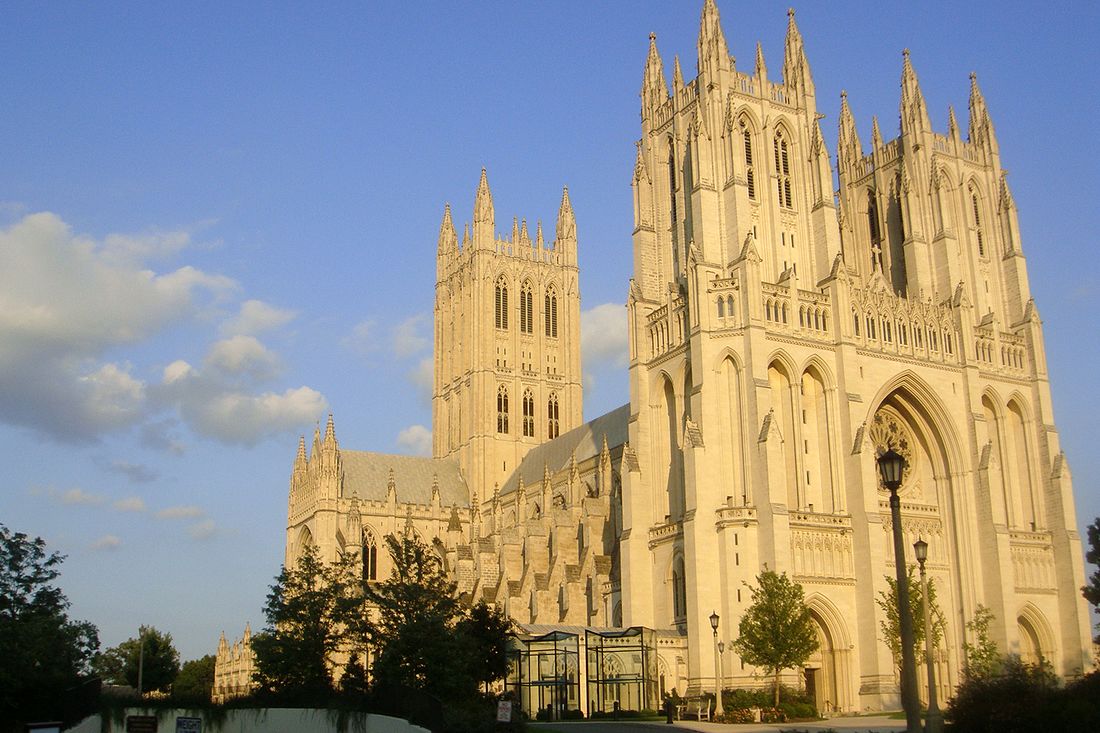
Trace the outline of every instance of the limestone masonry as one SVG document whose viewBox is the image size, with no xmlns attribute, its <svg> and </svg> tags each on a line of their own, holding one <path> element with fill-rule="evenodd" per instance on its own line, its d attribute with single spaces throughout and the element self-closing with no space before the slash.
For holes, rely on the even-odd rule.
<svg viewBox="0 0 1100 733">
<path fill-rule="evenodd" d="M 720 638 L 729 642 L 750 599 L 747 587 L 765 564 L 801 582 L 819 632 L 820 651 L 787 681 L 808 687 L 823 713 L 897 707 L 896 667 L 880 634 L 877 598 L 893 571 L 890 514 L 874 465 L 877 452 L 892 446 L 909 461 L 901 496 L 905 547 L 923 537 L 947 632 L 935 663 L 942 701 L 960 680 L 967 623 L 980 603 L 992 608 L 997 646 L 1070 675 L 1091 667 L 1091 644 L 1070 471 L 1054 423 L 1040 317 L 1031 297 L 1016 212 L 990 114 L 973 74 L 966 131 L 952 113 L 946 133 L 933 131 L 912 59 L 902 56 L 899 135 L 887 140 L 877 122 L 865 149 L 843 92 L 834 171 L 817 112 L 816 91 L 793 10 L 789 15 L 781 74 L 770 74 L 758 45 L 754 69 L 735 68 L 712 0 L 704 1 L 695 78 L 686 81 L 677 59 L 670 87 L 652 34 L 641 83 L 641 130 L 634 169 L 633 278 L 625 286 L 630 338 L 630 403 L 582 423 L 577 225 L 566 190 L 552 235 L 513 219 L 509 237 L 498 235 L 488 179 L 482 170 L 472 220 L 460 236 L 446 206 L 438 238 L 434 336 L 433 459 L 342 450 L 331 419 L 309 448 L 301 440 L 291 474 L 285 558 L 289 565 L 307 543 L 331 560 L 342 550 L 361 556 L 367 581 L 387 576 L 384 535 L 411 531 L 435 546 L 464 596 L 494 604 L 527 628 L 644 626 L 655 630 L 659 691 L 712 689 L 716 672 L 709 614 L 721 614 Z M 762 684 L 727 645 L 721 661 L 727 688 Z"/>
</svg>

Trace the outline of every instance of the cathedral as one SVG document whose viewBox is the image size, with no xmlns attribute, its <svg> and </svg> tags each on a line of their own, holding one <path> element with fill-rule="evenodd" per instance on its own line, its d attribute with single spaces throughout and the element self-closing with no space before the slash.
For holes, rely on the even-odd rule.
<svg viewBox="0 0 1100 733">
<path fill-rule="evenodd" d="M 624 286 L 629 328 L 629 404 L 586 422 L 582 418 L 577 223 L 565 189 L 552 235 L 513 218 L 509 236 L 499 234 L 487 174 L 482 170 L 470 223 L 459 234 L 448 205 L 439 230 L 434 323 L 433 458 L 419 458 L 342 449 L 333 420 L 298 447 L 290 479 L 285 561 L 290 564 L 308 543 L 333 560 L 340 551 L 358 555 L 366 582 L 387 576 L 384 535 L 411 531 L 434 547 L 466 600 L 492 603 L 516 621 L 529 671 L 515 674 L 526 708 L 548 705 L 534 690 L 551 676 L 565 686 L 553 704 L 590 713 L 616 702 L 652 708 L 662 692 L 760 686 L 765 680 L 729 647 L 762 567 L 786 573 L 801 584 L 818 633 L 818 652 L 784 679 L 808 690 L 822 712 L 842 713 L 898 707 L 897 668 L 880 630 L 879 598 L 894 570 L 891 515 L 876 470 L 876 455 L 892 447 L 908 462 L 900 494 L 905 548 L 923 538 L 946 632 L 934 655 L 939 698 L 948 699 L 961 676 L 966 627 L 980 604 L 993 611 L 992 635 L 1002 652 L 1049 661 L 1060 675 L 1074 675 L 1092 666 L 1089 618 L 1079 588 L 1085 578 L 1070 473 L 1054 423 L 1040 317 L 1030 292 L 1016 212 L 990 113 L 973 74 L 965 131 L 951 112 L 946 133 L 933 130 L 911 54 L 901 55 L 900 129 L 889 140 L 876 122 L 865 149 L 843 92 L 834 160 L 820 124 L 814 81 L 793 10 L 789 12 L 782 68 L 770 72 L 758 44 L 754 66 L 739 70 L 727 48 L 715 2 L 704 0 L 695 78 L 686 80 L 677 58 L 669 82 L 652 34 L 641 82 L 641 127 L 633 173 L 633 278 Z M 552 643 L 556 657 L 541 667 L 531 661 Z M 615 643 L 634 653 L 616 662 Z"/>
</svg>

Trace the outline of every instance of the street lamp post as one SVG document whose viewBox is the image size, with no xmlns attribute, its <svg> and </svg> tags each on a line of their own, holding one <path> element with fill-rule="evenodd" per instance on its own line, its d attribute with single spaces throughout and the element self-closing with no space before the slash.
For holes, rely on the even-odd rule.
<svg viewBox="0 0 1100 733">
<path fill-rule="evenodd" d="M 719 683 L 718 687 L 720 691 L 718 701 L 721 702 L 721 691 L 724 690 L 724 659 L 725 643 L 722 641 L 718 641 L 718 669 Z M 724 707 L 719 707 L 716 712 L 721 715 L 724 711 Z"/>
<path fill-rule="evenodd" d="M 928 708 L 925 721 L 925 733 L 941 733 L 943 729 L 943 719 L 937 703 L 937 693 L 935 683 L 935 674 L 933 658 L 933 638 L 931 616 L 927 579 L 925 569 L 928 552 L 928 544 L 919 538 L 914 544 L 914 552 L 919 565 L 922 595 L 922 606 L 924 623 L 928 685 Z"/>
<path fill-rule="evenodd" d="M 902 649 L 901 698 L 906 717 L 906 733 L 922 733 L 920 720 L 919 701 L 917 693 L 913 624 L 909 602 L 908 578 L 905 566 L 904 545 L 901 522 L 900 499 L 897 492 L 901 485 L 906 463 L 905 458 L 891 448 L 878 457 L 878 466 L 883 484 L 890 493 L 889 505 L 891 510 L 897 591 L 897 603 Z"/>
<path fill-rule="evenodd" d="M 716 612 L 712 611 L 709 620 L 712 628 L 714 639 L 714 658 L 715 680 L 715 691 L 716 703 L 715 714 L 720 715 L 724 714 L 721 691 L 720 671 L 720 645 L 717 632 L 720 618 Z"/>
</svg>

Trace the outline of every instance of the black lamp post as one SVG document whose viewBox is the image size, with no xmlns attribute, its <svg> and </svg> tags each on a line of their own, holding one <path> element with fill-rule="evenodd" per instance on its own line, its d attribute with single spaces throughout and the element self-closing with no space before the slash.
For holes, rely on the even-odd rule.
<svg viewBox="0 0 1100 733">
<path fill-rule="evenodd" d="M 897 492 L 901 485 L 906 464 L 905 458 L 891 448 L 878 457 L 878 466 L 883 484 L 890 493 L 889 505 L 891 510 L 897 590 L 897 602 L 902 650 L 901 689 L 901 701 L 906 715 L 907 733 L 921 733 L 919 702 L 916 685 L 916 673 L 913 624 L 909 602 L 908 579 L 905 566 L 904 545 L 901 522 L 900 501 Z"/>
<path fill-rule="evenodd" d="M 722 702 L 719 669 L 720 660 L 719 655 L 719 645 L 717 632 L 720 618 L 716 611 L 712 611 L 709 620 L 712 628 L 714 639 L 714 659 L 715 681 L 715 689 L 716 705 L 715 714 L 720 715 L 724 714 L 724 710 Z"/>
<path fill-rule="evenodd" d="M 943 720 L 941 712 L 938 707 L 933 656 L 933 638 L 930 606 L 925 566 L 928 555 L 928 543 L 919 538 L 913 545 L 915 556 L 919 564 L 922 594 L 922 607 L 925 633 L 926 661 L 929 693 L 928 700 L 928 708 L 925 720 L 925 733 L 941 733 L 943 729 Z"/>
</svg>

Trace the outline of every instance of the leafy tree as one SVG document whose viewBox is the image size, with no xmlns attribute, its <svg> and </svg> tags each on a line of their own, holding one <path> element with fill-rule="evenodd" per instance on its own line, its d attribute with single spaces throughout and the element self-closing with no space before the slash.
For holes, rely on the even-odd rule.
<svg viewBox="0 0 1100 733">
<path fill-rule="evenodd" d="M 448 581 L 440 560 L 428 546 L 411 536 L 400 538 L 390 535 L 384 538 L 393 562 L 393 572 L 387 580 L 365 585 L 368 600 L 378 608 L 365 623 L 364 632 L 377 653 L 372 668 L 375 686 L 383 688 L 408 688 L 425 691 L 442 699 L 460 695 L 468 680 L 462 679 L 454 625 L 461 615 L 454 584 Z"/>
<path fill-rule="evenodd" d="M 880 623 L 880 628 L 896 664 L 900 667 L 901 657 L 900 623 L 897 607 L 897 580 L 887 575 L 888 589 L 881 592 L 876 602 L 886 616 Z M 909 604 L 913 622 L 915 657 L 918 666 L 924 663 L 925 641 L 925 631 L 922 601 L 923 595 L 920 583 L 913 580 L 914 566 L 907 567 L 909 591 Z M 934 648 L 939 646 L 944 636 L 945 625 L 942 613 L 937 605 L 935 581 L 929 577 L 928 582 L 929 609 L 932 625 L 932 639 Z"/>
<path fill-rule="evenodd" d="M 64 556 L 56 552 L 48 553 L 44 540 L 11 530 L 0 524 L 0 727 L 35 718 L 59 718 L 63 691 L 80 683 L 90 671 L 89 664 L 99 645 L 97 629 L 88 622 L 70 620 L 67 613 L 70 603 L 60 589 L 52 584 L 59 575 Z"/>
<path fill-rule="evenodd" d="M 139 630 L 139 637 L 127 639 L 117 646 L 106 650 L 95 658 L 93 666 L 103 681 L 120 685 L 128 685 L 136 690 L 140 682 L 141 692 L 167 691 L 180 672 L 179 655 L 172 642 L 171 634 L 161 632 L 150 626 L 142 626 Z"/>
<path fill-rule="evenodd" d="M 1086 560 L 1097 567 L 1088 578 L 1088 583 L 1082 587 L 1082 592 L 1087 601 L 1093 605 L 1096 610 L 1100 612 L 1100 516 L 1087 528 L 1089 548 L 1086 553 Z M 1100 644 L 1100 632 L 1094 639 L 1095 643 Z M 1100 625 L 1097 630 L 1100 631 Z"/>
<path fill-rule="evenodd" d="M 366 670 L 358 654 L 352 653 L 345 666 L 339 684 L 341 693 L 349 702 L 357 703 L 365 699 L 369 687 Z"/>
<path fill-rule="evenodd" d="M 507 655 L 508 639 L 512 632 L 512 623 L 502 612 L 480 601 L 470 609 L 467 615 L 458 622 L 457 629 L 459 638 L 464 640 L 467 647 L 464 656 L 469 662 L 469 676 L 488 690 L 491 683 L 506 676 L 509 664 Z"/>
<path fill-rule="evenodd" d="M 215 669 L 215 657 L 211 655 L 206 655 L 198 659 L 185 662 L 182 666 L 172 688 L 173 697 L 177 699 L 210 702 Z"/>
<path fill-rule="evenodd" d="M 323 704 L 334 690 L 332 673 L 336 657 L 349 638 L 349 622 L 353 623 L 361 614 L 362 598 L 352 556 L 342 556 L 336 563 L 326 564 L 313 546 L 306 546 L 293 569 L 284 567 L 271 587 L 264 610 L 268 626 L 251 640 L 256 669 L 254 676 L 260 696 L 272 696 L 292 702 Z"/>
<path fill-rule="evenodd" d="M 1003 661 L 995 642 L 989 637 L 989 627 L 994 617 L 992 611 L 986 606 L 979 604 L 975 610 L 974 617 L 966 623 L 966 628 L 973 636 L 975 640 L 974 645 L 964 641 L 963 646 L 965 657 L 965 673 L 967 678 L 982 679 L 996 675 L 1001 669 Z"/>
<path fill-rule="evenodd" d="M 789 579 L 785 573 L 779 574 L 766 568 L 757 577 L 758 588 L 751 588 L 752 602 L 740 621 L 739 638 L 734 641 L 732 646 L 746 663 L 763 667 L 774 676 L 774 705 L 779 706 L 780 675 L 783 670 L 800 665 L 818 648 L 816 627 L 804 602 L 804 594 L 801 585 Z"/>
</svg>

